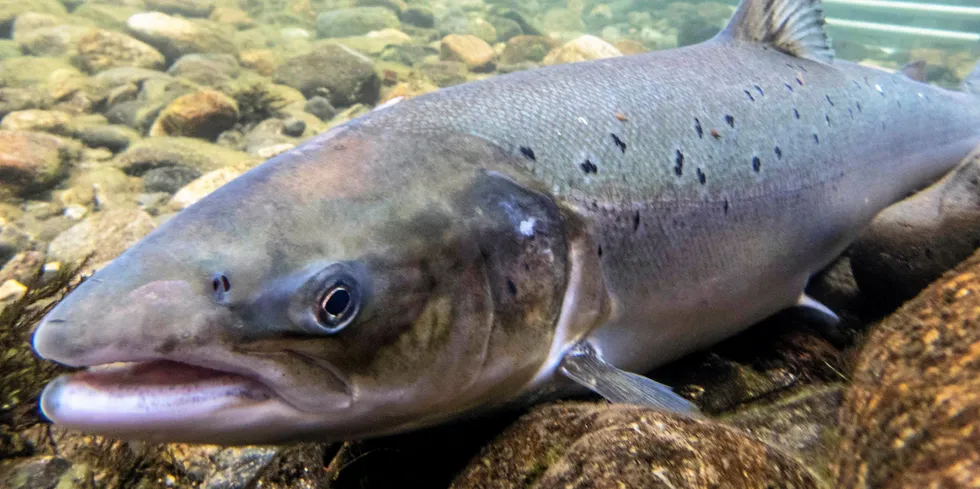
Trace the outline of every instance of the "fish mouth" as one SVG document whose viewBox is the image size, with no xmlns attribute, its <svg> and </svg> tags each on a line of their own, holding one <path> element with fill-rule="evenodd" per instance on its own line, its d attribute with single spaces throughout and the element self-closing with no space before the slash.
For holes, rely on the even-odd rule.
<svg viewBox="0 0 980 489">
<path fill-rule="evenodd" d="M 186 420 L 220 410 L 271 401 L 278 397 L 272 389 L 256 378 L 238 373 L 169 360 L 152 360 L 132 362 L 117 362 L 89 367 L 81 371 L 59 377 L 46 386 L 41 397 L 41 409 L 44 415 L 56 423 L 67 425 L 115 425 L 138 424 L 143 427 Z"/>
</svg>

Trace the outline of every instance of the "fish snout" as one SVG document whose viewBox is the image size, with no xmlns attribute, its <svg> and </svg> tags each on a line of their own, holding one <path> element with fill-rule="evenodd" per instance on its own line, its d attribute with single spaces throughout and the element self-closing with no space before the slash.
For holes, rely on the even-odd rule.
<svg viewBox="0 0 980 489">
<path fill-rule="evenodd" d="M 42 319 L 35 331 L 32 342 L 35 352 L 42 358 L 75 367 L 89 366 L 117 362 L 130 362 L 167 358 L 172 352 L 188 345 L 200 345 L 206 341 L 212 342 L 226 335 L 215 333 L 228 330 L 229 322 L 234 319 L 229 311 L 192 287 L 186 281 L 167 280 L 149 282 L 126 293 L 99 283 L 84 283 L 65 298 Z"/>
</svg>

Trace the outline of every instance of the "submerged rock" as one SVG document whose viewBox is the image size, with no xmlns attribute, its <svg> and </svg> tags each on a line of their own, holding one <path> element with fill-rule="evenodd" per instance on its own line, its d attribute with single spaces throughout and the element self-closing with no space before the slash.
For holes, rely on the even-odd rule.
<svg viewBox="0 0 980 489">
<path fill-rule="evenodd" d="M 550 38 L 542 36 L 537 36 L 519 35 L 508 40 L 500 56 L 501 63 L 506 64 L 516 64 L 526 62 L 541 62 L 550 51 L 557 47 L 558 43 L 554 40 Z"/>
<path fill-rule="evenodd" d="M 345 107 L 358 103 L 374 105 L 380 96 L 381 81 L 370 59 L 348 47 L 336 44 L 326 43 L 316 46 L 313 52 L 288 59 L 276 71 L 276 82 L 299 89 L 308 99 L 318 94 L 327 97 L 334 106 Z"/>
<path fill-rule="evenodd" d="M 354 7 L 326 11 L 319 14 L 316 20 L 317 35 L 322 38 L 333 38 L 363 35 L 369 32 L 389 28 L 400 28 L 400 23 L 398 17 L 393 11 L 383 7 Z"/>
<path fill-rule="evenodd" d="M 452 489 L 534 487 L 540 489 L 567 489 L 604 487 L 681 488 L 735 488 L 753 489 L 769 487 L 807 489 L 821 487 L 818 480 L 806 467 L 789 455 L 737 429 L 712 421 L 698 420 L 635 406 L 579 403 L 564 403 L 539 407 L 520 419 L 483 450 L 457 478 L 452 485 Z"/>
<path fill-rule="evenodd" d="M 71 165 L 78 160 L 81 153 L 81 146 L 76 142 L 53 135 L 37 132 L 0 130 L 0 179 L 3 183 L 0 187 L 0 199 L 9 198 L 15 195 L 24 196 L 53 187 L 65 177 Z"/>
<path fill-rule="evenodd" d="M 205 54 L 198 53 L 181 56 L 166 72 L 175 77 L 181 77 L 203 85 L 217 86 L 239 76 L 240 68 L 238 61 L 232 55 L 209 53 Z"/>
<path fill-rule="evenodd" d="M 148 10 L 158 11 L 169 14 L 180 15 L 188 17 L 207 17 L 214 8 L 215 2 L 211 0 L 146 0 L 146 6 Z"/>
<path fill-rule="evenodd" d="M 869 227 L 849 249 L 853 271 L 860 287 L 884 305 L 896 306 L 915 295 L 943 273 L 971 255 L 980 245 L 980 149 L 969 156 L 957 169 L 929 188 L 886 209 L 877 216 Z"/>
<path fill-rule="evenodd" d="M 128 174 L 140 176 L 153 168 L 180 166 L 198 170 L 203 173 L 217 169 L 241 164 L 250 165 L 257 164 L 261 159 L 242 152 L 230 149 L 198 139 L 175 137 L 157 137 L 146 139 L 135 144 L 117 157 L 114 164 Z"/>
<path fill-rule="evenodd" d="M 132 37 L 121 33 L 98 29 L 93 29 L 79 39 L 77 44 L 78 59 L 83 69 L 93 73 L 112 68 L 127 67 L 154 69 L 160 69 L 164 66 L 165 58 L 160 52 L 151 46 Z"/>
<path fill-rule="evenodd" d="M 87 257 L 91 256 L 89 263 L 94 266 L 110 261 L 134 244 L 155 228 L 152 218 L 141 210 L 122 207 L 91 214 L 78 224 L 61 233 L 49 244 L 47 252 L 49 258 L 67 263 L 79 263 Z"/>
<path fill-rule="evenodd" d="M 181 210 L 191 205 L 235 178 L 241 175 L 243 171 L 236 168 L 228 167 L 230 168 L 223 168 L 209 172 L 190 182 L 176 192 L 170 201 L 170 206 L 176 210 Z"/>
<path fill-rule="evenodd" d="M 836 465 L 837 487 L 848 488 L 916 489 L 930 487 L 959 488 L 977 487 L 980 470 L 980 256 L 980 252 L 948 273 L 875 327 L 861 356 L 841 410 L 842 443 Z"/>
<path fill-rule="evenodd" d="M 217 24 L 204 20 L 190 20 L 172 16 L 158 12 L 148 12 L 134 15 L 128 19 L 127 26 L 134 36 L 156 48 L 172 61 L 185 54 L 198 53 L 217 53 L 237 55 L 238 49 L 230 38 Z"/>
<path fill-rule="evenodd" d="M 543 60 L 543 64 L 548 65 L 562 64 L 622 56 L 622 53 L 611 44 L 597 37 L 590 35 L 583 35 L 551 51 Z"/>
<path fill-rule="evenodd" d="M 25 13 L 31 12 L 35 13 L 48 14 L 61 17 L 67 15 L 67 10 L 63 4 L 57 0 L 0 0 L 0 38 L 6 37 L 10 37 L 13 23 L 17 17 Z"/>
<path fill-rule="evenodd" d="M 465 64 L 470 71 L 481 72 L 489 72 L 495 68 L 495 53 L 488 43 L 476 36 L 451 34 L 442 39 L 440 56 L 444 60 L 459 61 Z"/>
<path fill-rule="evenodd" d="M 0 122 L 0 129 L 6 130 L 33 131 L 50 133 L 63 136 L 71 136 L 73 132 L 72 125 L 72 115 L 65 112 L 50 110 L 37 110 L 35 109 L 12 112 L 6 115 Z"/>
<path fill-rule="evenodd" d="M 160 114 L 149 131 L 150 137 L 163 136 L 186 136 L 214 140 L 222 132 L 231 128 L 237 120 L 239 115 L 237 103 L 230 97 L 220 92 L 212 90 L 205 90 L 181 96 L 172 101 Z"/>
</svg>

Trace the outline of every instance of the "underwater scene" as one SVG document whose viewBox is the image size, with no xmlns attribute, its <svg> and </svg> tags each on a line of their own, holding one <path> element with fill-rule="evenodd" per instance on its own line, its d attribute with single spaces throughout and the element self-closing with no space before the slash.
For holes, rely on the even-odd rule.
<svg viewBox="0 0 980 489">
<path fill-rule="evenodd" d="M 980 253 L 980 1 L 960 0 L 0 0 L 0 489 L 349 489 L 416 488 L 908 489 L 980 487 Z"/>
</svg>

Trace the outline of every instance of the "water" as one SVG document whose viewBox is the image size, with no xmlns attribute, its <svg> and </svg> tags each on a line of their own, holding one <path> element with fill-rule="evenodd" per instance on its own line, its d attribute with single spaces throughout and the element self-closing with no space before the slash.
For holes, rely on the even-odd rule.
<svg viewBox="0 0 980 489">
<path fill-rule="evenodd" d="M 106 263 L 159 224 L 247 168 L 388 101 L 486 77 L 565 61 L 678 47 L 710 38 L 727 22 L 735 1 L 596 0 L 363 0 L 121 0 L 89 1 L 29 0 L 0 4 L 0 268 L 0 310 L 20 299 L 34 279 L 53 280 L 58 271 L 89 259 L 89 269 Z M 918 59 L 929 62 L 928 81 L 948 87 L 956 87 L 980 55 L 980 7 L 975 0 L 825 0 L 828 28 L 840 57 L 893 70 Z M 34 383 L 23 392 L 0 364 L 2 413 L 16 412 L 15 428 L 34 427 L 40 421 L 32 407 L 37 393 Z M 32 366 L 24 329 L 16 338 L 0 338 L 4 350 L 20 348 L 22 364 Z M 561 51 L 561 46 L 586 34 L 599 37 L 578 54 Z M 476 36 L 452 52 L 439 44 L 449 34 Z M 350 47 L 364 56 L 325 47 L 333 42 Z M 295 58 L 329 51 L 326 57 Z"/>
</svg>

